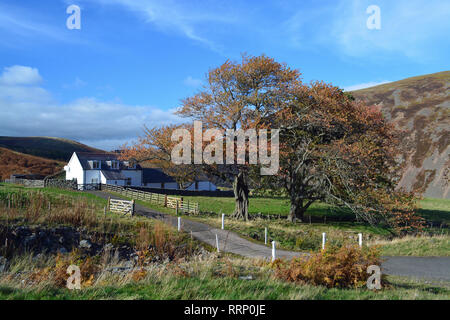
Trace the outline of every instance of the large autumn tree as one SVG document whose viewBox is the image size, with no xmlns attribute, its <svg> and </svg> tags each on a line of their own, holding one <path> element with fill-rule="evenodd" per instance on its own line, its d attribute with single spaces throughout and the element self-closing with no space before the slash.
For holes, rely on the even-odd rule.
<svg viewBox="0 0 450 320">
<path fill-rule="evenodd" d="M 244 163 L 237 163 L 238 154 L 237 150 L 238 138 L 233 137 L 231 143 L 226 130 L 237 130 L 258 129 L 267 125 L 260 120 L 268 118 L 280 109 L 281 105 L 288 99 L 290 88 L 300 82 L 300 73 L 264 55 L 255 57 L 243 55 L 240 62 L 227 61 L 220 66 L 209 71 L 203 89 L 196 94 L 183 100 L 177 114 L 193 121 L 201 121 L 203 131 L 210 129 L 219 129 L 224 134 L 220 138 L 223 143 L 223 159 L 230 157 L 228 144 L 232 145 L 231 157 L 233 161 L 221 163 L 183 164 L 174 164 L 171 151 L 179 141 L 173 141 L 171 137 L 174 130 L 182 128 L 188 130 L 193 138 L 193 125 L 189 123 L 183 125 L 146 128 L 143 136 L 139 138 L 138 144 L 123 147 L 123 158 L 133 159 L 139 162 L 149 162 L 153 165 L 163 168 L 165 172 L 173 176 L 180 182 L 192 180 L 198 173 L 205 173 L 210 176 L 232 184 L 235 197 L 235 206 L 234 217 L 248 220 L 249 190 L 248 174 L 250 166 L 248 152 L 250 150 L 248 138 L 245 143 L 247 154 Z M 206 147 L 204 141 L 202 148 Z"/>
<path fill-rule="evenodd" d="M 209 71 L 204 88 L 196 94 L 183 100 L 182 105 L 177 114 L 188 119 L 201 121 L 204 129 L 221 129 L 225 134 L 226 130 L 246 130 L 252 128 L 258 130 L 261 126 L 260 120 L 268 118 L 277 111 L 288 97 L 290 88 L 300 82 L 300 73 L 264 55 L 255 57 L 243 55 L 241 62 L 227 61 L 222 65 Z M 235 146 L 234 151 L 234 163 L 212 164 L 203 166 L 204 171 L 211 176 L 217 177 L 232 184 L 235 196 L 235 210 L 233 215 L 237 218 L 248 219 L 249 188 L 248 181 L 249 164 L 247 160 L 243 165 L 237 163 Z M 236 137 L 232 143 L 236 145 Z M 226 141 L 225 135 L 222 140 Z"/>
<path fill-rule="evenodd" d="M 397 133 L 393 124 L 389 124 L 384 118 L 379 108 L 367 106 L 355 100 L 337 87 L 321 82 L 315 82 L 309 85 L 300 84 L 292 88 L 289 99 L 276 115 L 266 119 L 270 125 L 280 129 L 280 171 L 278 175 L 269 178 L 272 186 L 284 187 L 290 199 L 291 207 L 288 219 L 291 221 L 302 220 L 305 212 L 316 200 L 348 208 L 360 219 L 372 224 L 393 219 L 392 213 L 401 211 L 407 215 L 410 223 L 416 223 L 417 219 L 407 213 L 412 203 L 411 198 L 395 190 L 400 171 L 396 158 L 398 146 Z"/>
</svg>

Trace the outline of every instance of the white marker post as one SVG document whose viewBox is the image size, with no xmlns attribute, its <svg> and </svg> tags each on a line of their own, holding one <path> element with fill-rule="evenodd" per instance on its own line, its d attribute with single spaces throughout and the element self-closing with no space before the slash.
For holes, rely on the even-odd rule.
<svg viewBox="0 0 450 320">
<path fill-rule="evenodd" d="M 322 250 L 325 250 L 326 238 L 326 233 L 324 233 L 326 232 L 322 233 Z"/>
<path fill-rule="evenodd" d="M 265 245 L 267 245 L 268 237 L 268 231 L 266 226 L 265 231 Z"/>
<path fill-rule="evenodd" d="M 178 231 L 181 231 L 181 217 L 178 217 Z"/>
<path fill-rule="evenodd" d="M 360 233 L 359 232 L 358 237 L 359 246 L 362 247 L 362 233 Z"/>
<path fill-rule="evenodd" d="M 272 262 L 275 261 L 276 257 L 276 242 L 274 241 L 272 241 Z"/>
<path fill-rule="evenodd" d="M 222 230 L 224 230 L 224 225 L 225 215 L 226 214 L 222 213 L 222 228 L 221 226 Z"/>
<path fill-rule="evenodd" d="M 217 252 L 220 252 L 219 245 L 218 235 L 216 233 L 216 242 Z"/>
</svg>

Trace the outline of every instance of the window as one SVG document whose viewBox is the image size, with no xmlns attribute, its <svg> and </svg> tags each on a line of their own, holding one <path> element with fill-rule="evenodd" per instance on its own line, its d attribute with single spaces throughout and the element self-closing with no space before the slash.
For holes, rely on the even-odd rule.
<svg viewBox="0 0 450 320">
<path fill-rule="evenodd" d="M 165 184 L 163 181 L 161 184 L 161 188 L 164 189 L 165 188 Z"/>
<path fill-rule="evenodd" d="M 93 161 L 92 162 L 92 168 L 95 169 L 99 169 L 100 167 L 100 162 L 95 160 Z"/>
<path fill-rule="evenodd" d="M 130 186 L 131 184 L 131 178 L 127 178 L 126 180 L 126 184 Z"/>
<path fill-rule="evenodd" d="M 199 183 L 197 180 L 195 183 L 195 190 L 199 190 Z"/>
<path fill-rule="evenodd" d="M 114 169 L 118 169 L 119 165 L 119 162 L 117 161 L 112 161 L 111 164 L 111 168 Z"/>
</svg>

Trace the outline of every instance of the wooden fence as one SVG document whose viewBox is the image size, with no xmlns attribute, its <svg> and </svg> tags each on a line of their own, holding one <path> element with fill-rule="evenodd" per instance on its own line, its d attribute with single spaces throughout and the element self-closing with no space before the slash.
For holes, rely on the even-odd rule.
<svg viewBox="0 0 450 320">
<path fill-rule="evenodd" d="M 118 193 L 125 196 L 136 200 L 140 200 L 149 202 L 153 204 L 170 208 L 177 209 L 181 212 L 188 213 L 199 214 L 199 207 L 198 203 L 186 200 L 181 197 L 176 197 L 168 196 L 164 194 L 153 193 L 121 187 L 122 186 L 110 185 L 106 185 L 102 185 L 102 190 L 114 192 Z"/>
<path fill-rule="evenodd" d="M 116 199 L 109 199 L 108 205 L 109 209 L 109 211 L 118 213 L 134 215 L 134 200 L 129 201 Z"/>
</svg>

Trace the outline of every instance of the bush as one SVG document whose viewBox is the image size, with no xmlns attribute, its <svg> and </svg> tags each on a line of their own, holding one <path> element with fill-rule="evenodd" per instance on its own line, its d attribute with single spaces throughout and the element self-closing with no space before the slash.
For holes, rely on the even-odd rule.
<svg viewBox="0 0 450 320">
<path fill-rule="evenodd" d="M 356 288 L 364 286 L 369 276 L 366 269 L 371 265 L 380 265 L 380 254 L 377 248 L 366 248 L 362 249 L 354 246 L 344 246 L 338 249 L 334 248 L 328 248 L 321 252 L 313 254 L 308 257 L 295 258 L 290 261 L 277 260 L 272 264 L 277 278 L 292 282 L 304 284 L 321 285 L 330 288 Z"/>
</svg>

